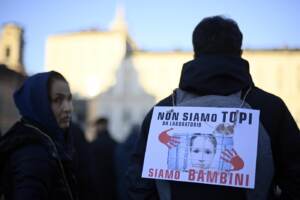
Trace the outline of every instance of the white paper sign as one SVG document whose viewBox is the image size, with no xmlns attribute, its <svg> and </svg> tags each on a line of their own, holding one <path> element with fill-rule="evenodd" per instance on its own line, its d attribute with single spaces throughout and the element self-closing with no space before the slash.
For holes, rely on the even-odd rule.
<svg viewBox="0 0 300 200">
<path fill-rule="evenodd" d="M 254 188 L 255 180 L 259 119 L 259 111 L 251 109 L 229 108 L 197 107 L 155 107 L 153 113 L 148 138 L 143 168 L 142 177 L 147 178 L 199 183 L 206 184 L 220 185 L 245 188 Z"/>
</svg>

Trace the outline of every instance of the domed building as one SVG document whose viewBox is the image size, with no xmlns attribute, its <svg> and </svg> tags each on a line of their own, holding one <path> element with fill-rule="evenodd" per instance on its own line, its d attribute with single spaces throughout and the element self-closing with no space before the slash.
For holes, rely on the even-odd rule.
<svg viewBox="0 0 300 200">
<path fill-rule="evenodd" d="M 21 85 L 24 80 L 26 76 L 25 71 L 23 64 L 23 30 L 17 24 L 8 23 L 3 26 L 1 30 L 0 41 L 0 132 L 5 133 L 13 124 L 20 117 L 18 112 L 14 104 L 13 97 L 13 92 Z"/>
</svg>

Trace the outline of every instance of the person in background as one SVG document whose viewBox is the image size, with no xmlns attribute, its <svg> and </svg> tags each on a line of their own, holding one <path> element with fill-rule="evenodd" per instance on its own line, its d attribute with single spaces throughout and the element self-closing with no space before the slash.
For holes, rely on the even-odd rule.
<svg viewBox="0 0 300 200">
<path fill-rule="evenodd" d="M 71 119 L 71 114 L 73 109 L 72 102 L 72 97 L 69 85 L 65 78 L 60 73 L 53 71 L 36 74 L 28 78 L 24 83 L 21 88 L 14 93 L 14 100 L 22 118 L 17 122 L 13 126 L 0 140 L 0 152 L 1 168 L 1 189 L 3 192 L 6 200 L 77 200 L 76 187 L 76 181 L 73 172 L 72 160 L 74 151 L 72 143 L 72 136 L 69 131 Z"/>
<path fill-rule="evenodd" d="M 114 167 L 114 158 L 115 148 L 117 144 L 111 137 L 108 128 L 109 123 L 107 118 L 100 118 L 95 121 L 94 125 L 96 130 L 96 139 L 91 143 L 92 153 L 95 165 L 94 169 L 96 170 L 94 174 L 96 181 L 96 186 L 99 198 L 105 200 L 114 200 L 117 198 L 116 191 L 116 177 Z"/>
<path fill-rule="evenodd" d="M 96 181 L 94 176 L 95 168 L 94 170 L 95 165 L 93 163 L 93 159 L 89 142 L 86 139 L 83 131 L 79 124 L 80 123 L 76 123 L 73 119 L 71 127 L 71 133 L 73 136 L 74 145 L 75 153 L 73 161 L 75 170 L 74 171 L 75 175 L 77 179 L 78 190 L 78 194 L 79 200 L 95 200 L 100 199 L 97 195 Z"/>
<path fill-rule="evenodd" d="M 127 189 L 125 186 L 126 184 L 126 175 L 127 169 L 129 165 L 131 155 L 133 152 L 135 143 L 138 137 L 138 136 L 140 129 L 139 125 L 133 125 L 127 138 L 124 142 L 117 145 L 115 152 L 115 168 L 117 180 L 117 188 L 118 200 L 128 200 Z"/>
</svg>

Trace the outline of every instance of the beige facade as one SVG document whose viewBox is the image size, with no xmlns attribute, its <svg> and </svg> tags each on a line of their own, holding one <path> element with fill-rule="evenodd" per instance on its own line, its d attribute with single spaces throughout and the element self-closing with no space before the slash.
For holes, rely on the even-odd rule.
<svg viewBox="0 0 300 200">
<path fill-rule="evenodd" d="M 0 38 L 0 63 L 5 65 L 9 67 L 9 69 L 13 70 L 20 73 L 25 73 L 24 67 L 22 61 L 23 63 L 23 31 L 20 27 L 15 24 L 10 24 L 10 23 L 3 26 Z"/>
<path fill-rule="evenodd" d="M 89 31 L 81 33 L 68 34 L 61 36 L 52 36 L 48 38 L 46 46 L 46 64 L 47 69 L 57 70 L 66 76 L 66 77 L 71 84 L 71 89 L 76 93 L 82 96 L 94 96 L 103 91 L 115 82 L 113 75 L 122 59 L 125 55 L 124 54 L 126 46 L 126 37 L 119 32 L 100 32 Z"/>
<path fill-rule="evenodd" d="M 5 133 L 20 117 L 17 109 L 14 104 L 13 98 L 13 94 L 16 89 L 22 84 L 25 78 L 25 72 L 24 67 L 22 62 L 23 46 L 23 32 L 21 28 L 17 25 L 8 23 L 2 27 L 1 31 L 0 40 L 0 132 Z"/>
<path fill-rule="evenodd" d="M 46 42 L 46 46 L 45 65 L 48 70 L 56 70 L 62 73 L 70 81 L 72 90 L 79 95 L 85 97 L 93 97 L 106 90 L 116 83 L 114 74 L 128 51 L 133 51 L 136 47 L 129 37 L 127 33 L 126 23 L 123 17 L 123 13 L 122 9 L 118 9 L 115 18 L 112 22 L 109 31 L 105 31 L 89 30 L 81 32 L 49 36 Z"/>
<path fill-rule="evenodd" d="M 271 51 L 246 51 L 243 57 L 249 61 L 250 65 L 250 71 L 252 75 L 254 81 L 257 86 L 269 92 L 281 97 L 285 102 L 298 123 L 298 127 L 300 124 L 300 104 L 298 103 L 300 98 L 300 51 L 277 50 L 275 51 L 269 50 Z"/>
<path fill-rule="evenodd" d="M 46 54 L 46 65 L 47 69 L 53 69 L 62 72 L 70 82 L 73 91 L 83 97 L 90 98 L 107 91 L 117 83 L 116 70 L 122 66 L 123 61 L 129 57 L 133 67 L 136 71 L 138 76 L 138 80 L 145 92 L 155 97 L 156 101 L 170 94 L 174 88 L 178 87 L 181 69 L 183 64 L 193 58 L 192 52 L 183 52 L 179 51 L 167 52 L 154 52 L 140 51 L 132 41 L 128 35 L 126 26 L 124 26 L 124 20 L 118 14 L 110 30 L 105 32 L 97 31 L 80 32 L 62 35 L 57 35 L 49 37 L 47 41 Z M 298 103 L 300 96 L 300 51 L 286 50 L 266 50 L 260 51 L 246 50 L 242 56 L 250 62 L 250 68 L 255 84 L 265 90 L 281 97 L 285 101 L 300 126 L 300 104 Z M 89 116 L 96 117 L 97 113 L 96 109 L 90 109 Z M 114 102 L 114 106 L 122 102 L 122 100 L 119 102 Z M 101 103 L 99 100 L 99 105 L 101 108 Z"/>
</svg>

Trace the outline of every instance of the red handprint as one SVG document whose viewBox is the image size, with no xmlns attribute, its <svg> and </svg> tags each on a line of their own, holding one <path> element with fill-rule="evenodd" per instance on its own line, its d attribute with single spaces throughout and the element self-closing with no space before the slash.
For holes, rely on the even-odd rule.
<svg viewBox="0 0 300 200">
<path fill-rule="evenodd" d="M 222 153 L 221 159 L 225 161 L 225 162 L 232 163 L 230 164 L 234 167 L 233 168 L 229 170 L 225 170 L 228 171 L 236 171 L 242 169 L 244 166 L 244 162 L 241 157 L 237 154 L 237 153 L 233 148 L 230 152 L 228 149 L 225 149 Z"/>
<path fill-rule="evenodd" d="M 169 149 L 177 146 L 180 142 L 178 139 L 180 138 L 175 136 L 170 136 L 167 132 L 171 130 L 173 130 L 173 128 L 169 128 L 171 129 L 168 129 L 164 131 L 159 134 L 159 141 L 167 146 Z"/>
</svg>

